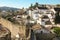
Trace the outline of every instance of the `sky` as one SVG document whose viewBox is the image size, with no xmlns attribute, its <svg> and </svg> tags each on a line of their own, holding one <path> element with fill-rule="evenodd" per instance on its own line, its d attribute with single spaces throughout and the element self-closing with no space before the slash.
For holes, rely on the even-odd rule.
<svg viewBox="0 0 60 40">
<path fill-rule="evenodd" d="M 23 8 L 27 8 L 32 4 L 30 3 L 35 4 L 37 2 L 40 4 L 55 4 L 53 5 L 58 4 L 60 4 L 60 0 L 0 0 L 0 7 L 5 6 L 10 7 L 21 8 L 25 7 Z"/>
</svg>

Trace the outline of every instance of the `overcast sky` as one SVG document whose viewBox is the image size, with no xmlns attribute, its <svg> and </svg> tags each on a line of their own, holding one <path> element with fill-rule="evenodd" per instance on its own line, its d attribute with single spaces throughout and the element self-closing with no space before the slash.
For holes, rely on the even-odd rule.
<svg viewBox="0 0 60 40">
<path fill-rule="evenodd" d="M 60 0 L 0 0 L 0 7 L 4 6 L 13 7 L 20 8 L 25 7 L 25 8 L 29 7 L 31 3 L 33 4 L 37 2 L 40 4 L 60 4 Z"/>
</svg>

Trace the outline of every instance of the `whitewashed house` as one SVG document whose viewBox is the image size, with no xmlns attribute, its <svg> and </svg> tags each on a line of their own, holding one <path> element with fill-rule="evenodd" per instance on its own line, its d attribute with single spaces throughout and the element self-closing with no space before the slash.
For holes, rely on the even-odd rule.
<svg viewBox="0 0 60 40">
<path fill-rule="evenodd" d="M 32 17 L 35 21 L 36 20 L 38 19 L 40 15 L 38 10 L 33 10 Z"/>
</svg>

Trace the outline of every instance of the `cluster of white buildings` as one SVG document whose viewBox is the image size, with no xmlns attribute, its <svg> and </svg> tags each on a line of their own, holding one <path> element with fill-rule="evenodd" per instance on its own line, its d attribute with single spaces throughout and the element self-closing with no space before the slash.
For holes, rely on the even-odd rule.
<svg viewBox="0 0 60 40">
<path fill-rule="evenodd" d="M 36 23 L 44 26 L 48 24 L 45 23 L 50 21 L 51 25 L 55 24 L 54 21 L 55 16 L 56 12 L 54 9 L 55 8 L 46 7 L 49 9 L 39 9 L 37 6 L 35 9 L 29 10 L 29 11 L 28 15 L 35 21 L 33 22 L 37 22 Z"/>
<path fill-rule="evenodd" d="M 26 11 L 26 14 L 19 15 L 19 14 L 15 17 L 14 18 L 19 22 L 21 23 L 19 24 L 23 24 L 26 25 L 27 21 L 28 23 L 27 17 L 30 16 L 29 22 L 35 24 L 33 23 L 39 24 L 45 27 L 51 27 L 55 24 L 54 20 L 55 22 L 55 16 L 56 12 L 53 7 L 47 6 L 46 5 L 47 9 L 40 9 L 37 7 L 34 9 L 32 8 L 24 11 Z"/>
</svg>

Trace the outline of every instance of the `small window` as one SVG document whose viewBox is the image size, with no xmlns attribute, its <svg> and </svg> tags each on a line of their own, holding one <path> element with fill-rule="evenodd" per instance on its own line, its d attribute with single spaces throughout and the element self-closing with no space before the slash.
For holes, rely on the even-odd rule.
<svg viewBox="0 0 60 40">
<path fill-rule="evenodd" d="M 44 15 L 43 18 L 44 19 L 50 18 L 49 17 Z"/>
<path fill-rule="evenodd" d="M 60 17 L 60 13 L 59 11 L 59 15 Z"/>
<path fill-rule="evenodd" d="M 50 21 L 46 21 L 45 23 L 46 25 L 50 25 L 52 23 Z"/>
</svg>

